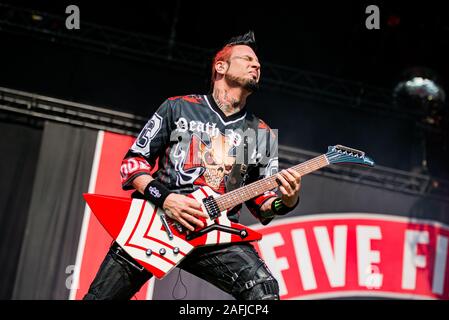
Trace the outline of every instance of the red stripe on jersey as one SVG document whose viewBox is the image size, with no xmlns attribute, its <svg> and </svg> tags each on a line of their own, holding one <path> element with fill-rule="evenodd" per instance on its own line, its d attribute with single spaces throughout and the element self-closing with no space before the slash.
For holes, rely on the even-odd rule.
<svg viewBox="0 0 449 320">
<path fill-rule="evenodd" d="M 172 101 L 175 100 L 182 99 L 188 102 L 193 103 L 200 104 L 202 100 L 202 98 L 197 96 L 189 95 L 185 95 L 187 96 L 176 96 L 168 98 L 168 100 Z"/>
</svg>

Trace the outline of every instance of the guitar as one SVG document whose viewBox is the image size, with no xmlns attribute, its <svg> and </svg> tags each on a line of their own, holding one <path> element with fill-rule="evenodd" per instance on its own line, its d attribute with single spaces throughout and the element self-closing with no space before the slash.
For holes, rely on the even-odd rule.
<svg viewBox="0 0 449 320">
<path fill-rule="evenodd" d="M 249 241 L 257 241 L 262 238 L 261 234 L 241 224 L 231 222 L 227 217 L 227 210 L 279 186 L 274 175 L 221 195 L 217 194 L 209 187 L 203 187 L 188 195 L 202 204 L 202 210 L 208 213 L 209 219 L 201 218 L 205 226 L 192 232 L 186 232 L 185 228 L 165 215 L 164 211 L 146 200 L 125 198 L 85 193 L 84 197 L 90 208 L 102 225 L 123 249 L 156 277 L 161 280 L 186 257 L 194 248 L 202 246 Z M 374 167 L 374 162 L 361 151 L 339 145 L 328 147 L 328 152 L 305 162 L 291 167 L 303 176 L 331 164 L 355 164 Z"/>
</svg>

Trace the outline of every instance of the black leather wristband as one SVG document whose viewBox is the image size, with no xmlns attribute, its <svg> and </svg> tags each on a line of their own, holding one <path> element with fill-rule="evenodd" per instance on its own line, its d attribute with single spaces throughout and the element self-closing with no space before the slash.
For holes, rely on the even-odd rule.
<svg viewBox="0 0 449 320">
<path fill-rule="evenodd" d="M 277 197 L 272 203 L 271 206 L 271 210 L 274 214 L 279 215 L 284 215 L 293 210 L 297 206 L 299 202 L 299 198 L 295 205 L 293 207 L 289 207 L 284 204 L 281 198 Z"/>
<path fill-rule="evenodd" d="M 145 188 L 144 193 L 144 198 L 149 201 L 156 205 L 157 207 L 162 208 L 165 200 L 172 192 L 163 184 L 160 182 L 156 180 L 152 180 Z"/>
</svg>

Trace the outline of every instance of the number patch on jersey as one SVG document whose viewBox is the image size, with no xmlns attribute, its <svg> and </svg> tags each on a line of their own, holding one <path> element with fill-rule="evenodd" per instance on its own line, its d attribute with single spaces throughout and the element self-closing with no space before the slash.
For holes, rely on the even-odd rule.
<svg viewBox="0 0 449 320">
<path fill-rule="evenodd" d="M 133 145 L 131 149 L 136 152 L 140 153 L 144 156 L 148 156 L 150 152 L 150 143 L 160 130 L 162 126 L 162 117 L 155 113 L 151 119 L 147 123 L 141 132 Z"/>
</svg>

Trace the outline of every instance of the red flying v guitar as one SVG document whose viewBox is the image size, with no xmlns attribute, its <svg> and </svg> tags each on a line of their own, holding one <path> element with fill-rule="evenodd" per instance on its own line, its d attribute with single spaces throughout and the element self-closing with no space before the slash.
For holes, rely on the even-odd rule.
<svg viewBox="0 0 449 320">
<path fill-rule="evenodd" d="M 221 195 L 217 194 L 208 187 L 200 188 L 188 196 L 193 198 L 202 203 L 203 211 L 208 213 L 209 219 L 201 218 L 205 226 L 192 232 L 186 233 L 184 228 L 180 224 L 166 216 L 163 210 L 144 200 L 108 196 L 92 194 L 83 194 L 90 208 L 102 225 L 124 250 L 159 279 L 163 278 L 169 272 L 196 247 L 210 245 L 248 241 L 256 241 L 262 238 L 261 234 L 243 225 L 232 222 L 227 218 L 227 210 L 277 187 L 276 176 L 271 176 Z M 374 162 L 361 151 L 337 145 L 328 147 L 328 152 L 291 168 L 295 170 L 303 176 L 331 164 L 348 163 L 370 166 L 374 166 Z"/>
</svg>

